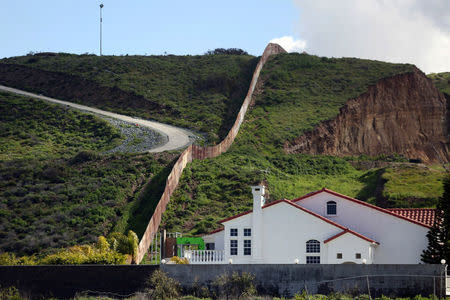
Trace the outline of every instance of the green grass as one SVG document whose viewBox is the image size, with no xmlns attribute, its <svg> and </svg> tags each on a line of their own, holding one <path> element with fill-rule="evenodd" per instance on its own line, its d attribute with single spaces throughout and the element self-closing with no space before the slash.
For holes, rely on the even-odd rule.
<svg viewBox="0 0 450 300">
<path fill-rule="evenodd" d="M 15 159 L 62 157 L 72 156 L 81 150 L 103 151 L 108 150 L 119 144 L 123 138 L 117 129 L 108 125 L 106 121 L 88 114 L 83 114 L 60 106 L 47 104 L 42 101 L 0 92 L 0 111 L 5 112 L 0 115 L 0 161 L 5 161 Z"/>
<path fill-rule="evenodd" d="M 193 129 L 207 134 L 209 142 L 217 142 L 226 135 L 233 122 L 247 92 L 252 75 L 257 62 L 257 58 L 247 55 L 155 56 L 112 56 L 74 55 L 61 53 L 53 56 L 44 56 L 32 55 L 2 59 L 0 63 L 19 64 L 38 69 L 65 73 L 80 76 L 104 86 L 114 87 L 143 96 L 147 99 L 163 105 L 167 110 L 148 110 L 137 108 L 130 110 L 127 103 L 122 103 L 122 107 L 110 107 L 107 102 L 95 104 L 100 108 L 113 109 L 118 112 L 157 120 L 163 122 Z M 82 103 L 83 99 L 76 100 Z"/>
<path fill-rule="evenodd" d="M 438 198 L 443 194 L 443 183 L 445 172 L 444 168 L 440 166 L 428 166 L 402 165 L 388 168 L 386 170 L 382 177 L 386 181 L 383 193 L 393 204 L 392 206 L 408 207 L 433 206 L 437 203 Z"/>
<path fill-rule="evenodd" d="M 433 73 L 426 75 L 430 78 L 431 78 L 436 87 L 443 93 L 450 95 L 450 72 L 443 72 L 441 73 Z"/>
<path fill-rule="evenodd" d="M 283 153 L 282 146 L 285 141 L 296 137 L 313 128 L 321 122 L 335 117 L 349 98 L 356 97 L 367 90 L 368 86 L 382 78 L 411 71 L 415 68 L 411 65 L 392 64 L 351 58 L 335 59 L 322 58 L 304 54 L 282 54 L 276 56 L 267 63 L 261 75 L 265 82 L 263 91 L 256 99 L 256 106 L 248 112 L 235 142 L 228 152 L 216 158 L 191 163 L 183 174 L 180 185 L 173 197 L 163 218 L 163 225 L 170 231 L 178 231 L 201 234 L 218 227 L 217 221 L 252 208 L 250 185 L 263 181 L 268 185 L 269 201 L 285 198 L 292 199 L 321 188 L 326 187 L 341 193 L 376 204 L 378 200 L 377 190 L 386 182 L 384 196 L 389 198 L 392 205 L 403 203 L 404 198 L 395 196 L 399 192 L 398 185 L 389 175 L 397 171 L 380 169 L 358 170 L 352 166 L 351 161 L 377 160 L 390 161 L 406 161 L 401 157 L 384 155 L 374 158 L 365 156 L 344 158 L 296 154 L 290 155 Z M 440 168 L 433 177 L 428 177 L 433 183 L 431 187 L 416 195 L 431 200 L 415 203 L 416 206 L 433 205 L 442 189 L 438 187 L 445 172 Z M 412 190 L 411 194 L 420 189 Z"/>
<path fill-rule="evenodd" d="M 9 251 L 20 255 L 51 251 L 55 248 L 94 242 L 99 235 L 104 235 L 114 230 L 125 232 L 133 218 L 134 209 L 146 201 L 141 193 L 142 188 L 146 182 L 159 174 L 179 153 L 153 154 L 113 154 L 105 155 L 99 154 L 115 146 L 121 138 L 117 130 L 101 119 L 91 115 L 81 113 L 58 106 L 10 94 L 0 93 L 0 107 L 2 112 L 9 112 L 0 115 L 0 252 Z"/>
</svg>

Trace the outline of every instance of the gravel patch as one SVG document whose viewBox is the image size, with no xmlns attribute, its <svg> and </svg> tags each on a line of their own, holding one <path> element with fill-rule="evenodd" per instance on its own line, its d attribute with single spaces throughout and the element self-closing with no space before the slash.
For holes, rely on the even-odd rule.
<svg viewBox="0 0 450 300">
<path fill-rule="evenodd" d="M 104 152 L 106 154 L 118 152 L 129 153 L 139 153 L 148 151 L 154 148 L 163 144 L 167 143 L 168 137 L 150 129 L 146 127 L 135 124 L 130 123 L 116 119 L 109 118 L 97 115 L 101 117 L 112 125 L 120 130 L 121 134 L 125 136 L 125 139 L 122 144 L 114 148 Z"/>
</svg>

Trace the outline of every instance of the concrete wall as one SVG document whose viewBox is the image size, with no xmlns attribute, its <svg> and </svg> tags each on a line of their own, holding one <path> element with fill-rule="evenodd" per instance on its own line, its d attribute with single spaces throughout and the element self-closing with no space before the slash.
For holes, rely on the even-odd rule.
<svg viewBox="0 0 450 300">
<path fill-rule="evenodd" d="M 161 269 L 180 282 L 184 288 L 189 289 L 195 282 L 212 287 L 215 279 L 220 275 L 226 273 L 230 274 L 234 272 L 247 272 L 255 275 L 256 286 L 259 294 L 277 296 L 292 296 L 306 288 L 308 292 L 314 294 L 318 293 L 327 294 L 333 292 L 339 292 L 359 294 L 368 294 L 367 281 L 369 281 L 370 292 L 372 297 L 384 295 L 401 297 L 412 296 L 419 294 L 426 296 L 433 294 L 433 289 L 438 295 L 440 288 L 440 276 L 443 269 L 442 265 L 297 265 L 293 264 L 287 265 L 163 265 Z"/>
<path fill-rule="evenodd" d="M 232 144 L 244 119 L 247 110 L 252 99 L 253 93 L 259 78 L 260 71 L 269 57 L 274 54 L 287 52 L 282 47 L 276 44 L 269 43 L 265 49 L 261 58 L 254 72 L 246 98 L 245 98 L 234 124 L 224 140 L 217 145 L 210 147 L 204 147 L 193 145 L 189 146 L 181 155 L 175 164 L 167 179 L 165 189 L 143 235 L 139 244 L 139 249 L 136 263 L 140 263 L 142 260 L 151 243 L 153 236 L 157 231 L 163 214 L 173 192 L 177 186 L 183 170 L 189 162 L 195 159 L 213 158 L 227 151 Z"/>
<path fill-rule="evenodd" d="M 429 228 L 411 222 L 373 208 L 336 196 L 325 191 L 301 200 L 295 203 L 355 231 L 380 243 L 375 249 L 374 254 L 374 264 L 415 264 L 421 262 L 420 257 L 422 252 L 427 246 L 427 242 L 426 235 Z M 326 202 L 331 200 L 337 202 L 337 212 L 336 216 L 330 216 L 326 215 Z"/>
<path fill-rule="evenodd" d="M 33 299 L 42 299 L 42 297 L 73 298 L 75 294 L 87 291 L 93 291 L 92 295 L 103 295 L 115 296 L 111 293 L 122 295 L 127 295 L 143 290 L 149 286 L 145 283 L 153 272 L 160 268 L 173 278 L 177 279 L 186 290 L 190 291 L 196 279 L 199 284 L 212 287 L 215 279 L 224 273 L 243 272 L 254 274 L 256 286 L 259 293 L 265 295 L 290 296 L 301 291 L 306 287 L 309 293 L 349 292 L 367 294 L 367 274 L 369 274 L 369 285 L 372 298 L 382 294 L 390 296 L 413 296 L 419 294 L 426 296 L 433 294 L 433 275 L 436 293 L 440 290 L 440 275 L 444 267 L 440 265 L 287 265 L 234 265 L 165 265 L 157 266 L 147 265 L 103 266 L 99 265 L 83 266 L 0 266 L 0 287 L 14 286 Z M 341 280 L 349 277 L 353 278 Z"/>
<path fill-rule="evenodd" d="M 73 298 L 76 293 L 80 293 L 84 291 L 94 291 L 102 293 L 113 293 L 123 295 L 127 295 L 146 288 L 146 282 L 153 272 L 159 268 L 159 266 L 146 265 L 146 266 L 129 265 L 121 266 L 91 265 L 89 266 L 0 266 L 0 284 L 1 288 L 12 286 L 17 287 L 20 291 L 28 296 L 32 299 L 41 299 L 44 297 Z"/>
</svg>

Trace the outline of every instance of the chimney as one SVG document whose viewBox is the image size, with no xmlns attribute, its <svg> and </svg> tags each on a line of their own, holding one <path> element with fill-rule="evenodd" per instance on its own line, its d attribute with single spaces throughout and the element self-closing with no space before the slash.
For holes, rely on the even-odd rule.
<svg viewBox="0 0 450 300">
<path fill-rule="evenodd" d="M 253 211 L 260 211 L 262 206 L 265 204 L 265 200 L 264 196 L 265 192 L 265 186 L 261 185 L 257 185 L 259 186 L 251 186 L 252 190 L 253 198 Z"/>
<path fill-rule="evenodd" d="M 262 207 L 265 203 L 265 197 L 264 199 L 265 190 L 265 186 L 261 185 L 256 186 L 252 186 L 253 201 L 252 224 L 252 259 L 255 264 L 262 261 L 262 254 L 263 248 L 262 250 L 263 240 L 263 214 Z"/>
</svg>

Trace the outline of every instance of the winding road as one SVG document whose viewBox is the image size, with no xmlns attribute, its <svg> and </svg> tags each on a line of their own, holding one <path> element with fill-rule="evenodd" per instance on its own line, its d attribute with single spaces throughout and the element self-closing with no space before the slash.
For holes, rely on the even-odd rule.
<svg viewBox="0 0 450 300">
<path fill-rule="evenodd" d="M 147 151 L 153 153 L 174 150 L 184 148 L 191 144 L 196 135 L 188 130 L 165 124 L 154 121 L 145 120 L 141 119 L 118 114 L 102 110 L 95 108 L 73 103 L 44 96 L 0 85 L 0 90 L 21 95 L 39 99 L 57 104 L 69 106 L 79 110 L 86 111 L 124 121 L 129 123 L 147 127 L 157 132 L 166 137 L 167 143 L 158 145 L 154 148 Z"/>
</svg>

